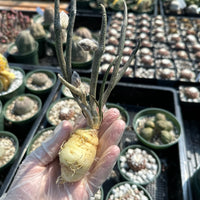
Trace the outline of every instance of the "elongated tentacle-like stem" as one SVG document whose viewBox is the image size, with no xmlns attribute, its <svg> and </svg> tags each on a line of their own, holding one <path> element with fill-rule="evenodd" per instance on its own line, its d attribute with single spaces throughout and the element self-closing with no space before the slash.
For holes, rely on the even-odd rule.
<svg viewBox="0 0 200 200">
<path fill-rule="evenodd" d="M 99 43 L 99 48 L 95 51 L 92 64 L 91 80 L 90 87 L 90 100 L 91 110 L 93 115 L 96 119 L 98 118 L 96 118 L 98 114 L 96 110 L 96 102 L 93 100 L 96 99 L 96 93 L 98 77 L 100 64 L 101 62 L 101 58 L 104 52 L 105 46 L 106 37 L 107 25 L 107 17 L 105 8 L 101 3 L 100 5 L 102 9 L 102 21 L 100 35 L 98 43 Z M 97 121 L 96 123 L 98 123 Z"/>
<path fill-rule="evenodd" d="M 68 29 L 67 34 L 66 51 L 66 61 L 68 77 L 67 81 L 70 82 L 71 82 L 72 70 L 71 62 L 72 56 L 72 50 L 71 52 L 72 46 L 72 41 L 74 25 L 75 21 L 76 13 L 76 0 L 71 0 L 72 3 L 71 4 L 70 16 L 69 21 Z"/>
<path fill-rule="evenodd" d="M 56 48 L 56 52 L 60 68 L 61 68 L 63 75 L 66 80 L 68 79 L 66 68 L 66 63 L 64 58 L 63 49 L 63 43 L 61 35 L 61 31 L 60 18 L 59 10 L 60 0 L 55 0 L 55 8 L 54 27 L 56 39 L 55 38 L 56 42 L 55 40 Z"/>
</svg>

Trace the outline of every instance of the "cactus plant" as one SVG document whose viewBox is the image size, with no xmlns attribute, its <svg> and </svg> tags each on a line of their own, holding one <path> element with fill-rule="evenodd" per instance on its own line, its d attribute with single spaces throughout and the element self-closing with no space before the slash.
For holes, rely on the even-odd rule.
<svg viewBox="0 0 200 200">
<path fill-rule="evenodd" d="M 30 32 L 32 36 L 36 39 L 45 37 L 46 35 L 46 33 L 43 27 L 40 23 L 33 23 L 30 28 Z"/>
<path fill-rule="evenodd" d="M 15 43 L 17 47 L 20 54 L 24 54 L 28 52 L 30 52 L 34 50 L 35 50 L 36 46 L 36 42 L 35 40 L 28 30 L 23 30 L 25 31 L 20 32 L 16 39 Z"/>
<path fill-rule="evenodd" d="M 84 51 L 84 50 L 79 44 L 80 39 L 81 41 L 81 37 L 75 35 L 73 36 L 72 47 L 72 62 L 86 62 L 90 56 L 89 52 L 88 51 Z"/>
<path fill-rule="evenodd" d="M 141 136 L 147 140 L 150 141 L 152 138 L 154 134 L 154 129 L 149 127 L 145 128 L 144 127 L 141 131 Z"/>
<path fill-rule="evenodd" d="M 44 11 L 44 25 L 49 25 L 53 23 L 54 19 L 54 8 L 50 6 L 48 7 L 46 7 Z"/>
<path fill-rule="evenodd" d="M 10 69 L 7 61 L 5 57 L 1 54 L 0 55 L 0 92 L 5 91 L 7 91 L 9 87 L 13 80 L 14 80 L 15 76 L 11 71 L 10 73 Z"/>
<path fill-rule="evenodd" d="M 80 28 L 76 29 L 75 33 L 76 35 L 82 37 L 80 38 L 85 38 L 92 39 L 92 34 L 90 30 L 86 27 L 78 27 Z"/>
<path fill-rule="evenodd" d="M 161 133 L 160 138 L 163 143 L 166 144 L 170 143 L 173 139 L 172 134 L 168 131 L 165 130 L 161 131 Z"/>
<path fill-rule="evenodd" d="M 51 24 L 49 29 L 51 37 L 50 35 L 50 39 L 53 41 L 55 41 L 55 35 L 54 24 Z M 63 43 L 65 43 L 67 36 L 67 30 L 63 28 L 61 30 L 61 35 Z"/>
<path fill-rule="evenodd" d="M 34 73 L 32 76 L 32 84 L 39 86 L 41 86 L 45 85 L 45 84 L 48 80 L 49 79 L 47 75 L 48 74 L 42 73 Z"/>
<path fill-rule="evenodd" d="M 17 98 L 14 105 L 13 112 L 17 115 L 23 115 L 29 112 L 33 109 L 34 103 L 34 101 L 30 98 L 26 96 L 21 96 Z"/>
</svg>

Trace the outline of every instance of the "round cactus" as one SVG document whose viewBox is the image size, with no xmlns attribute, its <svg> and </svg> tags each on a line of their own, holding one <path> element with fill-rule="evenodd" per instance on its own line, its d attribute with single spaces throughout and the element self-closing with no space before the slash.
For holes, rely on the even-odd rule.
<svg viewBox="0 0 200 200">
<path fill-rule="evenodd" d="M 166 120 L 166 116 L 165 115 L 161 113 L 157 113 L 155 117 L 155 120 Z"/>
<path fill-rule="evenodd" d="M 166 144 L 170 143 L 173 139 L 172 134 L 169 132 L 164 130 L 162 131 L 161 132 L 160 138 L 163 143 Z"/>
<path fill-rule="evenodd" d="M 42 25 L 43 24 L 37 23 L 33 23 L 30 28 L 30 32 L 32 36 L 36 39 L 40 38 L 45 37 L 46 34 L 44 29 Z"/>
<path fill-rule="evenodd" d="M 75 32 L 76 35 L 82 37 L 80 38 L 85 38 L 92 39 L 92 34 L 90 30 L 88 28 L 84 27 L 79 27 Z"/>
<path fill-rule="evenodd" d="M 32 75 L 32 84 L 34 85 L 41 86 L 45 85 L 45 84 L 48 80 L 48 76 L 44 73 L 36 73 Z"/>
<path fill-rule="evenodd" d="M 31 34 L 30 31 L 25 30 L 21 32 L 20 32 L 17 37 L 15 43 L 17 47 L 20 54 L 22 54 L 33 51 L 35 49 L 35 45 L 36 41 L 35 40 Z"/>
<path fill-rule="evenodd" d="M 154 134 L 154 129 L 153 129 L 149 127 L 145 128 L 144 127 L 141 131 L 141 133 L 140 133 L 143 138 L 149 141 L 151 140 Z"/>
<path fill-rule="evenodd" d="M 155 128 L 155 124 L 154 121 L 150 120 L 149 120 L 145 122 L 145 127 Z"/>
<path fill-rule="evenodd" d="M 49 25 L 53 23 L 54 21 L 54 8 L 50 6 L 48 7 L 46 7 L 44 11 L 44 24 Z"/>
<path fill-rule="evenodd" d="M 73 36 L 72 47 L 72 61 L 75 62 L 85 62 L 87 61 L 89 56 L 89 52 L 83 50 L 83 49 L 78 43 L 81 39 L 81 37 L 73 35 L 75 36 Z"/>
<path fill-rule="evenodd" d="M 17 98 L 14 105 L 14 109 L 13 110 L 16 115 L 23 115 L 29 112 L 33 109 L 34 103 L 34 101 L 30 98 L 26 96 L 21 96 Z"/>
</svg>

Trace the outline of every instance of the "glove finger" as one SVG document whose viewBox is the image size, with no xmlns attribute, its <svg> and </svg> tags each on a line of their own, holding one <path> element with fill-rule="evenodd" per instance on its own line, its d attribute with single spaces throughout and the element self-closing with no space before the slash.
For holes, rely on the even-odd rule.
<svg viewBox="0 0 200 200">
<path fill-rule="evenodd" d="M 93 194 L 95 194 L 99 188 L 103 183 L 109 176 L 112 170 L 119 155 L 120 151 L 119 147 L 115 145 L 112 145 L 104 152 L 98 161 L 93 169 L 91 170 L 89 175 L 88 176 L 88 183 L 89 187 Z"/>
<path fill-rule="evenodd" d="M 120 113 L 118 109 L 114 108 L 110 108 L 112 109 L 107 110 L 104 114 L 103 120 L 100 127 L 98 135 L 99 137 L 100 138 L 108 128 L 114 121 L 120 117 Z"/>
<path fill-rule="evenodd" d="M 100 139 L 99 142 L 97 153 L 96 157 L 98 158 L 109 146 L 114 145 L 118 145 L 119 142 L 122 136 L 125 129 L 125 122 L 123 120 L 117 119 L 117 121 L 116 119 L 105 132 Z"/>
<path fill-rule="evenodd" d="M 71 131 L 72 133 L 72 128 L 71 124 L 67 121 L 63 121 L 55 128 L 54 133 L 55 135 L 49 140 L 45 142 L 39 147 L 28 156 L 30 156 L 29 159 L 32 160 L 32 159 L 35 160 L 35 164 L 46 165 L 48 164 L 56 158 L 58 154 L 60 148 L 64 141 L 65 141 L 69 138 Z"/>
</svg>

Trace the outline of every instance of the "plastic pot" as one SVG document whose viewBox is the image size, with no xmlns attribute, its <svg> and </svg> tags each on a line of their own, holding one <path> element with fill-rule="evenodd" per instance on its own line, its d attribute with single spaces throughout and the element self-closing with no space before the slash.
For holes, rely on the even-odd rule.
<svg viewBox="0 0 200 200">
<path fill-rule="evenodd" d="M 78 62 L 72 61 L 72 68 L 75 69 L 91 69 L 91 66 L 93 58 L 92 56 L 91 59 L 87 60 L 89 61 L 83 62 Z"/>
<path fill-rule="evenodd" d="M 176 117 L 171 113 L 163 109 L 157 108 L 146 108 L 148 109 L 144 109 L 137 113 L 134 118 L 132 123 L 133 125 L 133 127 L 138 138 L 142 143 L 154 149 L 164 149 L 168 148 L 173 145 L 177 143 L 180 138 L 181 134 L 181 126 Z M 158 113 L 161 113 L 165 115 L 168 121 L 172 122 L 174 128 L 174 132 L 176 139 L 173 141 L 169 143 L 165 144 L 156 144 L 145 139 L 141 135 L 138 131 L 139 122 L 145 118 L 148 117 L 156 117 L 154 116 Z"/>
<path fill-rule="evenodd" d="M 38 42 L 39 47 L 38 48 L 38 54 L 39 58 L 41 58 L 45 57 L 46 53 L 46 38 L 45 37 L 41 37 L 41 38 L 34 39 Z"/>
<path fill-rule="evenodd" d="M 127 110 L 121 106 L 117 104 L 111 103 L 107 103 L 106 106 L 108 108 L 117 108 L 119 110 L 123 120 L 125 121 L 126 125 L 127 128 L 129 126 L 130 118 Z"/>
<path fill-rule="evenodd" d="M 19 143 L 17 138 L 13 133 L 6 131 L 0 131 L 0 145 L 3 147 L 3 141 L 1 139 L 3 138 L 7 138 L 11 139 L 12 142 L 15 148 L 15 151 L 14 151 L 12 156 L 9 161 L 8 160 L 5 164 L 1 165 L 0 166 L 0 172 L 1 172 L 5 169 L 9 167 L 14 161 L 16 158 L 18 154 L 19 147 Z M 6 151 L 4 148 L 3 152 L 4 153 L 0 152 L 0 156 L 3 156 L 4 155 L 5 157 Z M 8 155 L 12 154 L 9 151 Z"/>
<path fill-rule="evenodd" d="M 4 91 L 0 93 L 0 99 L 3 103 L 7 101 L 8 100 L 12 99 L 14 97 L 23 93 L 24 93 L 25 87 L 24 81 L 25 75 L 25 73 L 23 69 L 18 67 L 12 67 L 11 65 L 10 69 L 12 73 L 13 72 L 14 73 L 16 77 L 14 81 L 12 82 L 7 91 Z"/>
<path fill-rule="evenodd" d="M 5 119 L 11 124 L 21 126 L 26 126 L 24 125 L 28 126 L 31 123 L 33 123 L 33 121 L 39 114 L 42 107 L 42 103 L 40 98 L 38 96 L 31 94 L 21 94 L 23 95 L 19 95 L 15 97 L 14 97 L 5 104 L 3 110 L 3 114 Z M 24 97 L 22 96 L 26 96 L 34 100 L 37 104 L 37 110 L 31 115 L 25 118 L 17 119 L 18 120 L 12 119 L 10 119 L 12 118 L 8 116 L 7 110 L 13 103 L 18 97 Z"/>
<path fill-rule="evenodd" d="M 55 85 L 56 81 L 57 80 L 56 75 L 53 71 L 45 69 L 35 69 L 37 70 L 30 71 L 30 72 L 26 74 L 25 79 L 25 86 L 28 91 L 41 97 L 45 95 L 50 92 L 54 85 Z M 47 75 L 49 79 L 50 80 L 52 81 L 52 85 L 51 85 L 47 88 L 43 89 L 42 86 L 40 90 L 40 87 L 35 88 L 31 88 L 27 83 L 28 79 L 35 73 L 43 73 Z"/>
<path fill-rule="evenodd" d="M 74 125 L 75 121 L 73 120 L 77 120 L 78 117 L 83 115 L 81 109 L 77 103 L 73 98 L 65 97 L 60 99 L 59 99 L 51 103 L 51 104 L 47 110 L 46 114 L 46 118 L 48 122 L 51 126 L 56 126 L 64 119 L 68 120 L 69 121 Z M 65 115 L 67 116 L 62 119 L 60 118 L 60 114 L 62 109 L 67 109 L 68 111 L 68 113 L 63 115 Z M 75 118 L 77 119 L 74 119 Z"/>
<path fill-rule="evenodd" d="M 14 49 L 16 49 L 17 48 L 15 44 L 13 42 L 8 48 L 8 58 L 9 62 L 13 62 L 27 64 L 37 65 L 39 64 L 38 55 L 38 42 L 35 41 L 35 49 L 33 51 L 27 52 L 23 54 L 19 54 L 19 53 L 15 51 L 15 53 L 13 53 Z"/>
<path fill-rule="evenodd" d="M 34 150 L 32 149 L 33 147 L 35 151 L 36 147 L 39 148 L 37 147 L 41 146 L 42 142 L 45 142 L 48 138 L 52 136 L 53 134 L 52 135 L 50 134 L 46 135 L 48 134 L 46 134 L 43 139 L 41 136 L 42 136 L 44 132 L 51 131 L 52 129 L 52 132 L 55 128 L 54 126 L 52 127 L 50 127 L 42 129 L 43 130 L 38 131 L 31 141 L 31 142 L 27 150 L 27 154 L 29 154 Z M 38 143 L 37 144 L 35 143 L 38 139 Z M 35 145 L 35 147 L 32 146 Z"/>
<path fill-rule="evenodd" d="M 160 174 L 161 170 L 161 164 L 160 160 L 155 152 L 141 145 L 131 145 L 127 147 L 122 150 L 119 157 L 117 161 L 118 171 L 119 169 L 120 174 L 123 178 L 126 181 L 130 181 L 137 185 L 142 185 L 144 186 L 152 182 L 157 179 L 157 178 Z M 150 179 L 152 180 L 147 179 L 140 183 L 139 181 L 135 181 L 131 179 L 131 176 L 126 175 L 123 171 L 120 164 L 121 162 L 120 158 L 123 156 L 125 156 L 128 150 L 131 149 L 137 149 L 135 148 L 143 150 L 147 152 L 147 155 L 151 155 L 155 160 L 157 165 L 156 174 Z M 127 164 L 129 163 L 125 162 L 126 165 L 129 165 Z M 141 171 L 142 169 L 137 172 Z M 139 178 L 139 175 L 138 176 Z"/>
<path fill-rule="evenodd" d="M 123 181 L 125 182 L 121 182 L 113 186 L 109 191 L 106 197 L 106 200 L 109 200 L 110 195 L 112 195 L 114 189 L 119 188 L 121 186 L 126 186 L 130 185 L 132 187 L 136 188 L 140 191 L 142 191 L 147 198 L 149 200 L 153 200 L 151 196 L 147 190 L 143 187 L 139 185 L 135 185 L 135 184 L 129 181 Z M 131 198 L 134 199 L 134 198 L 135 197 Z M 113 199 L 115 200 L 117 198 Z M 118 197 L 117 199 L 119 199 Z"/>
</svg>

